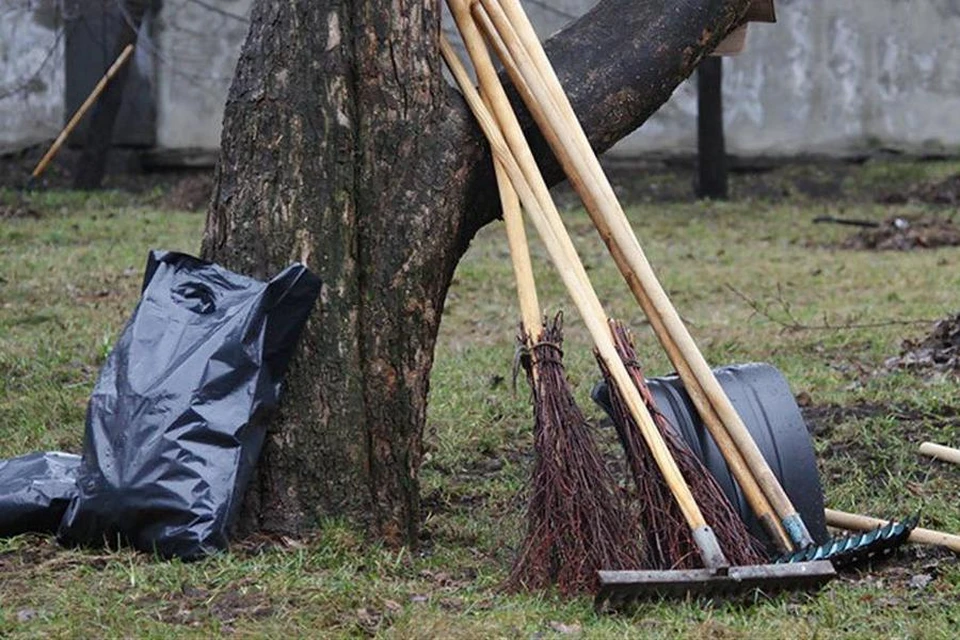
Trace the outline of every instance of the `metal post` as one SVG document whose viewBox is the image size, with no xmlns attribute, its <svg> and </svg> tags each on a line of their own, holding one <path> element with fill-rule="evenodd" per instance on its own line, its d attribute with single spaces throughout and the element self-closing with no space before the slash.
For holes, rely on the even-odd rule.
<svg viewBox="0 0 960 640">
<path fill-rule="evenodd" d="M 707 57 L 700 64 L 697 71 L 698 103 L 698 177 L 696 191 L 699 198 L 727 199 L 728 195 L 727 162 L 723 129 L 722 84 L 722 57 Z"/>
</svg>

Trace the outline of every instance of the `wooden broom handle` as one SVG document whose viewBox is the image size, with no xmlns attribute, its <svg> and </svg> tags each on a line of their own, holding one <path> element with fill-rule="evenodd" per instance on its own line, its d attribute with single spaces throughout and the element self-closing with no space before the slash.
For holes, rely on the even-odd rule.
<svg viewBox="0 0 960 640">
<path fill-rule="evenodd" d="M 543 329 L 541 312 L 537 296 L 531 261 L 518 197 L 501 162 L 495 160 L 495 170 L 506 232 L 516 284 L 523 327 L 528 340 L 534 342 L 539 339 Z"/>
<path fill-rule="evenodd" d="M 888 524 L 888 521 L 866 516 L 829 509 L 825 509 L 826 524 L 833 527 L 856 531 L 871 531 L 881 526 Z M 922 544 L 944 547 L 960 554 L 960 536 L 942 532 L 917 527 L 911 533 L 907 541 Z"/>
<path fill-rule="evenodd" d="M 635 288 L 638 300 L 667 354 L 683 381 L 687 392 L 718 447 L 751 508 L 780 551 L 785 553 L 793 550 L 793 544 L 780 523 L 773 509 L 746 463 L 683 357 L 642 287 Z M 599 213 L 596 201 L 590 189 L 586 187 L 572 160 L 569 152 L 554 129 L 545 118 L 543 110 L 534 107 L 531 112 L 561 163 L 567 175 L 604 237 L 609 240 L 609 227 Z M 474 17 L 510 76 L 511 80 L 526 104 L 535 105 L 536 101 L 489 17 L 480 5 L 474 5 Z M 607 246 L 619 269 L 628 279 L 631 272 L 625 256 L 616 243 L 608 241 Z"/>
<path fill-rule="evenodd" d="M 36 179 L 43 173 L 47 166 L 70 134 L 107 86 L 109 82 L 118 72 L 131 55 L 134 49 L 134 44 L 128 44 L 102 77 L 85 100 L 73 115 L 51 146 L 36 166 L 31 175 L 31 179 Z"/>
<path fill-rule="evenodd" d="M 475 69 L 483 96 L 485 110 L 496 126 L 496 134 L 503 139 L 509 153 L 524 176 L 524 182 L 535 199 L 538 211 L 544 212 L 555 231 L 560 228 L 560 235 L 566 235 L 558 212 L 555 219 L 549 214 L 556 211 L 553 201 L 539 171 L 534 158 L 499 80 L 483 41 L 464 0 L 448 0 L 449 5 Z M 606 317 L 598 299 L 590 312 L 592 316 Z M 567 257 L 575 263 L 580 263 L 571 243 Z M 581 286 L 590 286 L 584 271 Z M 469 92 L 476 92 L 471 83 Z M 561 248 L 568 249 L 562 241 Z M 520 190 L 515 183 L 513 188 Z"/>
<path fill-rule="evenodd" d="M 955 464 L 960 465 L 960 450 L 950 447 L 930 442 L 923 442 L 919 449 L 920 453 L 937 459 Z"/>
<path fill-rule="evenodd" d="M 571 146 L 571 156 L 588 187 L 598 194 L 596 201 L 602 215 L 607 221 L 607 229 L 598 229 L 606 242 L 612 242 L 620 246 L 630 266 L 627 280 L 639 302 L 645 296 L 661 318 L 664 326 L 726 428 L 770 503 L 788 528 L 791 539 L 802 546 L 813 542 L 799 516 L 703 357 L 656 277 L 640 246 L 592 149 L 528 20 L 514 0 L 507 0 L 505 8 L 496 0 L 480 0 L 506 45 L 536 100 L 537 105 L 528 105 L 531 109 L 540 108 L 554 128 L 564 132 L 564 138 Z"/>
<path fill-rule="evenodd" d="M 501 120 L 497 121 L 490 115 L 448 42 L 441 37 L 441 50 L 460 86 L 495 155 L 505 168 L 523 204 L 547 247 L 552 261 L 559 272 L 593 339 L 601 358 L 609 370 L 654 458 L 698 542 L 705 565 L 711 568 L 728 565 L 692 494 L 615 349 L 611 332 L 600 304 L 579 259 L 535 163 L 499 81 L 484 87 L 490 91 L 487 95 Z M 481 52 L 476 45 L 480 36 L 470 16 L 468 4 L 453 1 L 451 9 L 472 55 L 476 51 L 475 66 L 482 84 L 497 76 L 485 48 Z M 516 150 L 504 140 L 503 133 L 518 143 Z M 522 169 L 512 154 L 518 152 Z M 541 201 L 550 203 L 541 209 Z M 539 199 L 533 192 L 533 188 L 540 194 Z"/>
</svg>

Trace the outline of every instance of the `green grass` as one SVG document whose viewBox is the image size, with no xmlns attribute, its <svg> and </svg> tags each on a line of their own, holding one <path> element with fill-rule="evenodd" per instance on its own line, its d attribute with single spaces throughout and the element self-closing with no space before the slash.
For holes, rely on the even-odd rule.
<svg viewBox="0 0 960 640">
<path fill-rule="evenodd" d="M 65 550 L 44 537 L 26 536 L 0 542 L 0 637 L 203 637 L 231 633 L 241 636 L 523 637 L 641 637 L 953 637 L 960 623 L 960 574 L 954 558 L 923 550 L 903 552 L 894 562 L 837 580 L 819 595 L 789 594 L 751 604 L 685 602 L 642 605 L 632 616 L 596 616 L 588 599 L 563 600 L 552 594 L 509 595 L 499 590 L 522 530 L 523 491 L 531 455 L 530 410 L 523 380 L 511 391 L 516 305 L 502 227 L 497 223 L 481 231 L 460 266 L 446 308 L 433 373 L 422 478 L 427 539 L 419 551 L 385 549 L 365 542 L 363 534 L 340 522 L 327 522 L 309 539 L 242 545 L 232 552 L 197 563 L 162 562 L 137 553 Z M 929 324 L 882 324 L 891 321 L 933 320 L 959 310 L 960 249 L 899 253 L 850 252 L 829 248 L 851 231 L 810 221 L 823 213 L 873 219 L 927 211 L 920 205 L 886 207 L 854 201 L 833 204 L 794 198 L 787 201 L 642 205 L 628 211 L 657 272 L 711 363 L 770 361 L 817 407 L 872 407 L 867 411 L 830 422 L 817 433 L 816 448 L 830 506 L 880 515 L 923 512 L 926 526 L 960 531 L 957 469 L 920 459 L 915 448 L 925 439 L 955 444 L 960 393 L 955 380 L 884 371 L 883 359 L 898 353 L 902 339 L 926 334 Z M 0 220 L 0 458 L 37 450 L 80 450 L 85 403 L 105 354 L 135 303 L 146 253 L 151 247 L 197 252 L 203 216 L 151 208 L 150 200 L 114 193 L 87 196 L 51 192 L 30 197 L 41 217 Z M 670 368 L 582 212 L 573 210 L 566 217 L 607 310 L 636 329 L 640 355 L 654 376 Z M 587 397 L 597 375 L 584 326 L 546 265 L 544 247 L 533 242 L 541 303 L 547 313 L 566 310 L 566 365 L 583 409 L 595 420 L 602 416 Z M 945 174 L 945 164 L 870 165 L 845 179 L 866 190 Z M 912 576 L 923 573 L 934 578 L 924 589 L 909 587 Z"/>
</svg>

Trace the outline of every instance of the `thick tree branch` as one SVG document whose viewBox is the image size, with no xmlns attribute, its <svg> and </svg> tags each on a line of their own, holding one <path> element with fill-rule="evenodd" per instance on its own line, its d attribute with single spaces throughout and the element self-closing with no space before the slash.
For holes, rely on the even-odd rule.
<svg viewBox="0 0 960 640">
<path fill-rule="evenodd" d="M 589 12 L 550 39 L 545 48 L 595 150 L 602 152 L 636 129 L 660 107 L 696 68 L 700 60 L 713 49 L 742 17 L 751 3 L 747 0 L 602 0 Z M 464 213 L 468 217 L 463 227 L 468 239 L 481 227 L 499 215 L 489 156 L 474 168 L 470 189 L 472 206 Z M 524 122 L 535 154 L 549 184 L 556 184 L 563 176 L 558 164 L 521 103 L 516 97 L 514 103 Z M 472 124 L 471 138 L 480 134 Z M 460 103 L 457 108 L 462 111 L 467 108 Z"/>
</svg>

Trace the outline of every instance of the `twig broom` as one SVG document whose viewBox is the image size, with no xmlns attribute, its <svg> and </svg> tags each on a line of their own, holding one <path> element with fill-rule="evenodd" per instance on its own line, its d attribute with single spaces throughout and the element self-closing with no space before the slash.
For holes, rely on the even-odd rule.
<svg viewBox="0 0 960 640">
<path fill-rule="evenodd" d="M 644 566 L 652 570 L 691 569 L 702 566 L 694 550 L 696 545 L 669 488 L 656 468 L 655 462 L 639 437 L 637 427 L 602 360 L 598 360 L 609 387 L 613 420 L 635 483 L 640 511 L 640 529 L 647 543 Z M 612 322 L 614 338 L 618 352 L 671 453 L 697 499 L 707 521 L 711 523 L 721 545 L 732 563 L 739 566 L 757 564 L 763 561 L 760 544 L 750 533 L 714 478 L 674 428 L 658 410 L 648 387 L 632 341 L 625 327 L 620 322 Z"/>
</svg>

